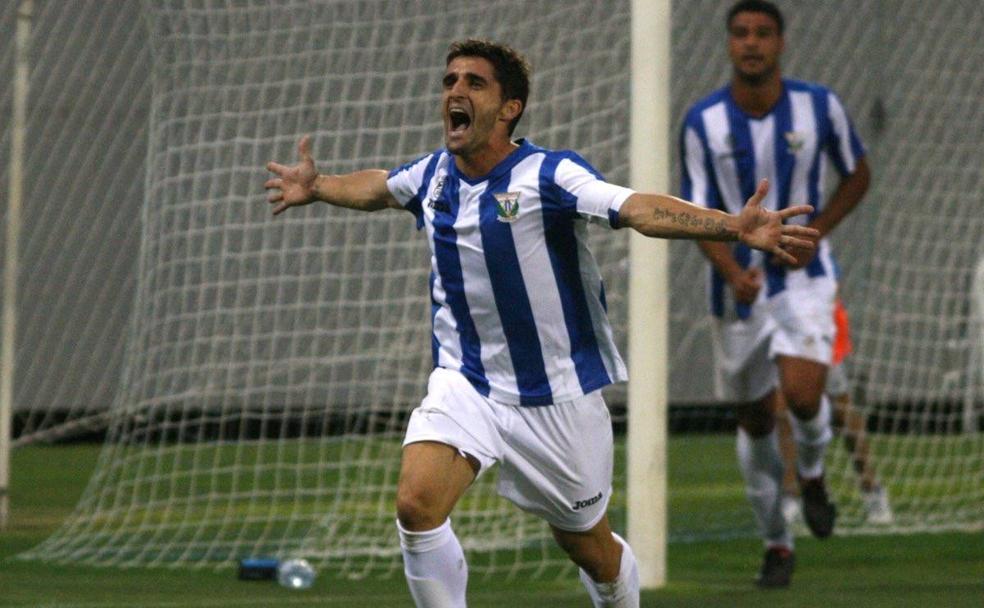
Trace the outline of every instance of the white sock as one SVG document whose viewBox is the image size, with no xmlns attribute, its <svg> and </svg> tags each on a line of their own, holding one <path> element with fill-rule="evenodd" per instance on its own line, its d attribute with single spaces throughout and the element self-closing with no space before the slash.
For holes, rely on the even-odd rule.
<svg viewBox="0 0 984 608">
<path fill-rule="evenodd" d="M 640 600 L 640 587 L 637 563 L 630 547 L 624 539 L 613 533 L 613 537 L 622 545 L 622 552 L 618 576 L 614 581 L 606 583 L 596 583 L 582 568 L 580 572 L 580 578 L 588 592 L 595 608 L 638 608 Z"/>
<path fill-rule="evenodd" d="M 420 532 L 407 531 L 397 522 L 403 557 L 405 575 L 410 592 L 418 608 L 466 608 L 466 591 L 468 572 L 463 551 L 448 519 L 436 529 Z"/>
<path fill-rule="evenodd" d="M 827 395 L 823 395 L 818 413 L 812 420 L 802 421 L 789 411 L 789 417 L 797 447 L 797 467 L 799 475 L 804 478 L 811 479 L 821 476 L 824 471 L 824 458 L 826 447 L 831 440 L 833 435 L 831 424 L 831 404 Z"/>
<path fill-rule="evenodd" d="M 739 427 L 737 435 L 736 449 L 739 466 L 745 482 L 747 495 L 766 546 L 784 546 L 793 549 L 793 537 L 788 529 L 782 513 L 781 488 L 784 466 L 778 447 L 777 433 L 774 429 L 770 434 L 755 439 Z"/>
</svg>

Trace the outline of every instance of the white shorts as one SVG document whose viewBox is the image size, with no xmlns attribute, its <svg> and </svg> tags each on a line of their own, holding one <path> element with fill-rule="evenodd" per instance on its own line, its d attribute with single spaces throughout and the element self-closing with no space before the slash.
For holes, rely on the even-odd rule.
<svg viewBox="0 0 984 608">
<path fill-rule="evenodd" d="M 777 356 L 782 355 L 808 359 L 829 365 L 833 355 L 833 342 L 836 331 L 833 314 L 837 284 L 832 279 L 813 279 L 808 288 L 787 289 L 769 300 L 756 303 L 748 319 L 735 321 L 718 321 L 714 327 L 713 341 L 715 354 L 715 386 L 717 399 L 741 403 L 758 400 L 771 391 L 779 382 L 774 360 Z"/>
<path fill-rule="evenodd" d="M 433 441 L 449 445 L 477 459 L 481 466 L 480 475 L 494 464 L 500 463 L 497 492 L 525 511 L 538 515 L 557 528 L 569 531 L 584 531 L 594 526 L 605 514 L 612 490 L 613 462 L 613 434 L 609 413 L 599 390 L 565 403 L 531 407 L 503 404 L 482 396 L 459 372 L 436 367 L 429 379 L 427 396 L 411 415 L 403 445 L 424 441 Z"/>
</svg>

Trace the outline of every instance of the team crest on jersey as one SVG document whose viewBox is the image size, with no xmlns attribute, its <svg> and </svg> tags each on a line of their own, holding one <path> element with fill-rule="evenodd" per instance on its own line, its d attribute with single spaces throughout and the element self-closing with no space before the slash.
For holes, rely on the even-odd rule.
<svg viewBox="0 0 984 608">
<path fill-rule="evenodd" d="M 805 139 L 804 134 L 793 131 L 784 132 L 784 136 L 787 142 L 789 153 L 795 153 L 802 149 L 805 143 Z"/>
<path fill-rule="evenodd" d="M 497 221 L 511 223 L 518 219 L 519 209 L 519 192 L 507 192 L 503 193 L 495 193 L 494 196 L 496 200 L 497 210 Z"/>
</svg>

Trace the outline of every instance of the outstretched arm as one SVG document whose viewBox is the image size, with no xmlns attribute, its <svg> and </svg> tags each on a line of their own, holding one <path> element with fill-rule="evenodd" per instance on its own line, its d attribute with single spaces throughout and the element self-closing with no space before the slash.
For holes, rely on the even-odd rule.
<svg viewBox="0 0 984 608">
<path fill-rule="evenodd" d="M 383 170 L 365 170 L 339 176 L 318 174 L 310 150 L 310 136 L 304 136 L 298 144 L 299 162 L 291 167 L 270 161 L 265 168 L 277 176 L 266 181 L 264 187 L 269 191 L 267 201 L 274 205 L 273 214 L 280 214 L 289 207 L 309 204 L 317 200 L 337 206 L 366 211 L 374 211 L 386 208 L 401 208 L 387 188 L 387 172 Z"/>
<path fill-rule="evenodd" d="M 815 229 L 802 226 L 782 224 L 785 219 L 810 212 L 813 208 L 806 205 L 794 206 L 775 212 L 764 209 L 761 204 L 768 190 L 768 182 L 763 179 L 739 215 L 728 214 L 721 211 L 703 208 L 671 196 L 637 193 L 630 196 L 622 206 L 619 213 L 620 222 L 633 228 L 645 236 L 665 238 L 683 238 L 719 241 L 730 241 L 739 240 L 754 248 L 769 252 L 791 264 L 797 260 L 787 249 L 800 250 L 813 250 L 818 233 Z"/>
</svg>

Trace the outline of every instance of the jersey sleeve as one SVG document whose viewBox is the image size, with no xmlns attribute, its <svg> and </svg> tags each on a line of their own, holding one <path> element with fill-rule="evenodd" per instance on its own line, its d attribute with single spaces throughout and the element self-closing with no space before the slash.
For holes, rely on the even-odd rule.
<svg viewBox="0 0 984 608">
<path fill-rule="evenodd" d="M 865 154 L 865 149 L 843 105 L 837 96 L 832 92 L 827 92 L 827 103 L 829 127 L 826 149 L 834 165 L 841 176 L 851 175 L 856 170 L 858 162 Z"/>
<path fill-rule="evenodd" d="M 566 209 L 585 219 L 607 223 L 613 228 L 619 228 L 618 213 L 623 203 L 633 194 L 634 190 L 604 181 L 601 175 L 582 158 L 576 154 L 568 152 L 557 163 L 553 181 L 562 193 L 563 204 Z"/>
<path fill-rule="evenodd" d="M 439 157 L 439 153 L 433 153 L 405 164 L 390 171 L 387 180 L 387 187 L 394 198 L 417 218 L 418 229 L 423 226 L 423 212 L 422 203 L 427 189 L 427 185 L 433 175 Z"/>
</svg>

